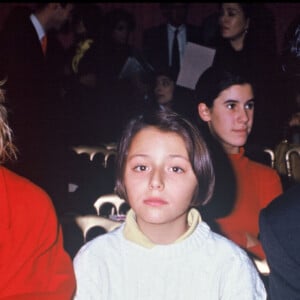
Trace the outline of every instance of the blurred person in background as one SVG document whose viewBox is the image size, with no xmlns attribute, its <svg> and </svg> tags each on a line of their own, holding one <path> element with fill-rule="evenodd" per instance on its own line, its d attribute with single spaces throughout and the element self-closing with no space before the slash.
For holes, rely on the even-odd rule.
<svg viewBox="0 0 300 300">
<path fill-rule="evenodd" d="M 281 83 L 282 75 L 276 45 L 274 17 L 264 4 L 252 3 L 220 3 L 219 8 L 220 12 L 219 17 L 219 27 L 221 39 L 216 51 L 213 65 L 234 72 L 243 76 L 247 76 L 256 86 L 255 103 L 256 107 L 255 120 L 251 134 L 249 136 L 245 149 L 248 155 L 254 159 L 263 162 L 263 147 L 273 147 L 282 137 L 284 120 L 286 117 L 286 107 L 283 96 L 284 90 Z"/>
<path fill-rule="evenodd" d="M 20 152 L 18 161 L 11 164 L 11 168 L 18 173 L 28 178 L 46 190 L 54 201 L 55 207 L 59 210 L 63 208 L 63 201 L 67 195 L 66 170 L 64 166 L 66 149 L 64 119 L 65 105 L 62 99 L 64 55 L 64 49 L 55 34 L 72 18 L 73 3 L 35 3 L 34 8 L 18 6 L 12 10 L 3 25 L 0 35 L 0 71 L 3 78 L 7 78 L 6 86 L 8 111 L 15 136 L 15 142 Z"/>
</svg>

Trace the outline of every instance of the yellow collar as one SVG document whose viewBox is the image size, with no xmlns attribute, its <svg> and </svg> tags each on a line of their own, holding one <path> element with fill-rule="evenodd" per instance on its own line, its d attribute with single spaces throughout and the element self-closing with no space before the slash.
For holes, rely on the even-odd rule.
<svg viewBox="0 0 300 300">
<path fill-rule="evenodd" d="M 136 220 L 136 216 L 133 210 L 131 208 L 127 213 L 124 230 L 124 234 L 125 238 L 129 240 L 146 248 L 151 248 L 155 246 L 157 244 L 155 244 L 146 237 L 139 228 L 137 223 Z M 186 238 L 194 231 L 196 227 L 202 220 L 199 211 L 194 208 L 192 208 L 189 212 L 187 217 L 188 221 L 189 229 L 181 236 L 173 243 L 175 243 L 179 242 Z"/>
</svg>

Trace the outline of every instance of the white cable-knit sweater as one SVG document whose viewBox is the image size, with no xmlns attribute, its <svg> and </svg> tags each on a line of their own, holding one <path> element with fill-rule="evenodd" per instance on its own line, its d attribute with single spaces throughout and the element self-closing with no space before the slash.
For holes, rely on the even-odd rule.
<svg viewBox="0 0 300 300">
<path fill-rule="evenodd" d="M 223 237 L 212 232 L 205 222 L 200 222 L 191 235 L 177 243 L 166 245 L 157 245 L 151 248 L 144 247 L 125 238 L 123 233 L 124 225 L 114 231 L 96 238 L 82 247 L 74 259 L 74 265 L 77 283 L 77 291 L 74 299 L 79 300 L 172 300 L 255 300 L 266 299 L 266 294 L 264 286 L 255 268 L 245 252 L 232 242 Z"/>
</svg>

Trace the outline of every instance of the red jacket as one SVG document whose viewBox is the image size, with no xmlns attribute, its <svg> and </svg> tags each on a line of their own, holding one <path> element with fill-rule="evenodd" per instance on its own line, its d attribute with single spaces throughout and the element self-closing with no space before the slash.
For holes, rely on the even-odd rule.
<svg viewBox="0 0 300 300">
<path fill-rule="evenodd" d="M 73 271 L 72 262 L 70 258 L 63 248 L 63 242 L 62 231 L 57 219 L 55 211 L 50 198 L 43 190 L 26 179 L 14 173 L 3 167 L 0 167 L 0 299 L 28 299 L 32 300 L 37 299 L 42 300 L 46 299 L 61 300 L 71 299 L 75 288 L 75 279 Z"/>
</svg>

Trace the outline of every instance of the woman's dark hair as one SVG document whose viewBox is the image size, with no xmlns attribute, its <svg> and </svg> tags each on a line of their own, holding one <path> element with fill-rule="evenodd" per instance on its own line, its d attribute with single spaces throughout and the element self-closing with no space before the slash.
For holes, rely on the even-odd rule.
<svg viewBox="0 0 300 300">
<path fill-rule="evenodd" d="M 235 3 L 239 5 L 242 10 L 245 17 L 247 19 L 249 18 L 250 19 L 252 18 L 254 10 L 254 4 L 250 3 L 242 2 L 244 3 Z M 223 4 L 225 3 L 219 3 L 219 9 L 221 9 Z"/>
<path fill-rule="evenodd" d="M 210 155 L 208 149 L 204 140 L 197 128 L 193 126 L 190 122 L 175 112 L 168 110 L 153 109 L 146 112 L 145 113 L 134 118 L 128 123 L 119 142 L 118 147 L 116 165 L 116 185 L 115 190 L 119 197 L 128 200 L 124 183 L 124 172 L 129 148 L 135 135 L 145 128 L 152 126 L 164 132 L 173 132 L 182 137 L 186 145 L 190 161 L 198 182 L 198 188 L 191 202 L 191 206 L 198 206 L 206 204 L 210 199 L 213 192 L 215 179 L 213 167 Z"/>
<path fill-rule="evenodd" d="M 75 5 L 72 20 L 73 24 L 76 24 L 82 21 L 88 32 L 93 37 L 97 37 L 101 36 L 103 29 L 103 14 L 102 9 L 99 5 L 90 3 L 89 3 L 84 4 L 80 3 Z"/>
<path fill-rule="evenodd" d="M 246 19 L 249 19 L 250 23 L 249 24 L 248 32 L 245 38 L 245 48 L 254 49 L 257 51 L 261 49 L 267 51 L 268 54 L 274 56 L 277 52 L 277 47 L 275 25 L 275 20 L 274 16 L 272 12 L 264 3 L 250 2 L 244 2 L 240 3 L 237 3 L 241 8 Z M 220 9 L 223 3 L 220 3 Z"/>
<path fill-rule="evenodd" d="M 155 79 L 159 76 L 166 76 L 176 83 L 176 79 L 177 79 L 171 67 L 163 67 L 165 68 L 161 68 L 156 71 L 155 71 L 154 75 Z"/>
<path fill-rule="evenodd" d="M 238 3 L 242 9 L 245 17 L 247 20 L 248 18 L 251 19 L 253 17 L 254 13 L 254 8 L 255 8 L 254 4 L 250 3 L 246 3 L 244 2 L 242 3 Z"/>
<path fill-rule="evenodd" d="M 106 27 L 107 34 L 109 35 L 114 30 L 116 26 L 120 21 L 124 21 L 128 26 L 128 28 L 130 32 L 134 31 L 136 27 L 136 23 L 134 15 L 124 9 L 118 8 L 110 11 L 105 14 L 104 19 L 104 23 Z"/>
<path fill-rule="evenodd" d="M 246 77 L 229 71 L 218 67 L 212 67 L 208 68 L 200 77 L 196 85 L 195 92 L 196 103 L 204 102 L 209 108 L 213 106 L 214 101 L 222 91 L 228 88 L 233 85 L 251 84 L 252 88 L 254 89 L 252 82 Z"/>
</svg>

